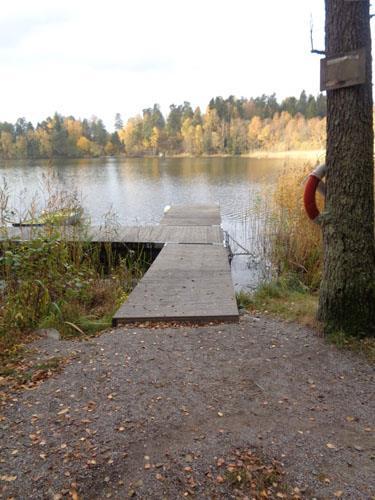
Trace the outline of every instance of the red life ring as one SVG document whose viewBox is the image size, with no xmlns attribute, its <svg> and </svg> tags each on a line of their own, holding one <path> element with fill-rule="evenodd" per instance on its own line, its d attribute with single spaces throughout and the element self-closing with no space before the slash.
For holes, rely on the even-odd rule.
<svg viewBox="0 0 375 500">
<path fill-rule="evenodd" d="M 322 180 L 326 173 L 326 165 L 320 165 L 309 175 L 305 186 L 304 195 L 304 206 L 307 214 L 310 219 L 314 221 L 320 214 L 319 210 L 316 203 L 316 199 L 315 194 L 318 189 L 324 196 L 324 184 Z"/>
</svg>

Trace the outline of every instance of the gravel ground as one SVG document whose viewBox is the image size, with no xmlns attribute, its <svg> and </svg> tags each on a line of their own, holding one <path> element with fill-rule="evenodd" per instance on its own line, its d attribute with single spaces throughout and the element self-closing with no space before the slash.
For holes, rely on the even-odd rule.
<svg viewBox="0 0 375 500">
<path fill-rule="evenodd" d="M 375 495 L 374 388 L 374 370 L 364 359 L 328 345 L 311 330 L 267 318 L 244 315 L 239 324 L 157 329 L 135 328 L 119 328 L 87 341 L 77 342 L 42 339 L 33 344 L 40 359 L 56 356 L 71 357 L 62 372 L 54 375 L 32 389 L 11 394 L 2 409 L 1 428 L 0 498 L 40 499 L 79 498 L 117 498 L 174 499 L 182 497 L 209 498 L 235 498 L 227 480 L 217 481 L 223 462 L 233 459 L 233 450 L 249 448 L 266 460 L 278 459 L 285 470 L 285 482 L 300 492 L 301 498 L 319 498 L 371 499 Z"/>
</svg>

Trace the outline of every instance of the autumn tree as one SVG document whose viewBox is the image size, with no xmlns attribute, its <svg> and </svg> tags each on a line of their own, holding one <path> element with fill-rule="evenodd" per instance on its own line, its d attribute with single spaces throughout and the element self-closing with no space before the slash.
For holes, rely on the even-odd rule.
<svg viewBox="0 0 375 500">
<path fill-rule="evenodd" d="M 319 317 L 327 325 L 327 330 L 340 331 L 359 336 L 368 335 L 375 335 L 375 263 L 374 240 L 374 182 L 372 92 L 371 43 L 369 4 L 369 0 L 355 1 L 325 0 L 326 20 L 326 56 L 338 56 L 354 50 L 364 48 L 366 53 L 366 82 L 362 84 L 327 91 L 327 152 L 326 201 L 325 210 L 321 217 L 324 245 L 324 269 L 320 292 Z"/>
<path fill-rule="evenodd" d="M 37 124 L 36 128 L 23 117 L 18 119 L 16 123 L 0 122 L 0 159 L 27 158 L 54 158 L 97 157 L 103 155 L 116 155 L 125 152 L 129 154 L 159 154 L 159 151 L 167 151 L 172 154 L 185 153 L 193 155 L 210 154 L 242 154 L 254 149 L 296 149 L 320 147 L 325 138 L 323 131 L 324 121 L 320 118 L 325 116 L 325 97 L 321 94 L 315 97 L 302 92 L 299 99 L 291 98 L 278 103 L 275 94 L 251 98 L 230 96 L 226 98 L 219 96 L 211 99 L 205 113 L 198 107 L 193 111 L 190 103 L 186 101 L 178 105 L 172 105 L 166 121 L 158 104 L 143 110 L 142 116 L 132 117 L 124 126 L 120 113 L 115 116 L 115 130 L 112 134 L 108 133 L 102 120 L 94 116 L 91 120 L 77 119 L 72 116 L 64 117 L 57 113 Z M 305 120 L 302 120 L 298 109 L 307 100 Z M 284 109 L 290 107 L 294 109 L 292 115 Z"/>
</svg>

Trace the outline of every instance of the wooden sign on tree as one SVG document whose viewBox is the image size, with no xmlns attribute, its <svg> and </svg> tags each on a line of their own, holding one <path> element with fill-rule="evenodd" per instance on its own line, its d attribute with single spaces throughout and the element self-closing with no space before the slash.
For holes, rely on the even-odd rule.
<svg viewBox="0 0 375 500">
<path fill-rule="evenodd" d="M 339 55 L 325 58 L 320 60 L 320 91 L 330 90 L 362 84 L 366 83 L 366 52 L 365 47 L 361 49 L 349 52 Z"/>
</svg>

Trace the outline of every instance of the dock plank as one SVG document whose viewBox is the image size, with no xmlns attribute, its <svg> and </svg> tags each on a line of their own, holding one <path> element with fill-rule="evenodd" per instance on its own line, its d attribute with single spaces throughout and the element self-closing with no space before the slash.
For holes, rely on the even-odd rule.
<svg viewBox="0 0 375 500">
<path fill-rule="evenodd" d="M 200 322 L 216 320 L 227 321 L 237 321 L 239 316 L 235 298 L 227 252 L 224 247 L 215 245 L 167 244 L 161 251 L 157 258 L 127 300 L 116 313 L 113 319 L 113 324 L 149 321 L 195 321 Z"/>
<path fill-rule="evenodd" d="M 219 225 L 185 226 L 176 226 L 160 225 L 158 226 L 125 226 L 114 228 L 105 228 L 98 226 L 92 226 L 83 231 L 69 227 L 61 228 L 61 237 L 67 241 L 80 241 L 124 243 L 154 243 L 158 244 L 173 243 L 221 244 L 223 241 L 223 233 Z M 45 230 L 43 228 L 15 227 L 4 228 L 0 236 L 0 241 L 11 239 L 15 241 L 28 241 L 40 235 L 43 236 Z"/>
<path fill-rule="evenodd" d="M 199 226 L 220 225 L 221 222 L 220 209 L 219 205 L 196 205 L 192 206 L 178 205 L 173 205 L 164 215 L 160 223 L 161 225 L 190 226 Z"/>
</svg>

